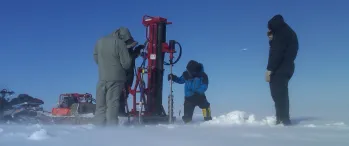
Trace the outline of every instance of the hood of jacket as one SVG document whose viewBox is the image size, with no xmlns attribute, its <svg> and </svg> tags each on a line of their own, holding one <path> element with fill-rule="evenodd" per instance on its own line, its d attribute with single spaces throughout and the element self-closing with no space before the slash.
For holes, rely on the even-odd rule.
<svg viewBox="0 0 349 146">
<path fill-rule="evenodd" d="M 268 29 L 269 29 L 273 32 L 275 32 L 279 30 L 283 27 L 286 26 L 286 22 L 284 20 L 283 16 L 279 14 L 274 16 L 268 21 Z"/>
<path fill-rule="evenodd" d="M 124 42 L 125 42 L 127 48 L 131 48 L 135 47 L 138 43 L 138 42 L 134 40 L 128 28 L 124 27 L 121 27 L 119 28 L 110 35 L 115 36 L 116 36 L 121 40 Z"/>
<path fill-rule="evenodd" d="M 188 63 L 186 68 L 190 75 L 192 76 L 196 76 L 200 75 L 200 73 L 204 72 L 204 68 L 202 64 L 194 60 L 190 60 Z"/>
</svg>

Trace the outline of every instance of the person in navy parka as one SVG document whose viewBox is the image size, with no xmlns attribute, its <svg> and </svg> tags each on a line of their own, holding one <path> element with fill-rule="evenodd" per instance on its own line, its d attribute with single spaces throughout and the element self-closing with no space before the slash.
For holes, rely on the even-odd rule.
<svg viewBox="0 0 349 146">
<path fill-rule="evenodd" d="M 175 76 L 177 75 L 169 74 L 168 76 L 168 80 L 171 80 L 176 83 L 181 84 L 185 84 L 184 88 L 185 92 L 184 110 L 184 114 L 182 118 L 182 120 L 186 123 L 191 122 L 192 120 L 194 110 L 196 106 L 199 106 L 202 110 L 204 118 L 205 121 L 212 120 L 210 106 L 210 104 L 207 99 L 205 93 L 208 88 L 208 77 L 206 73 L 204 72 L 204 68 L 202 64 L 197 62 L 198 61 L 190 60 L 187 65 L 186 69 L 180 77 Z"/>
</svg>

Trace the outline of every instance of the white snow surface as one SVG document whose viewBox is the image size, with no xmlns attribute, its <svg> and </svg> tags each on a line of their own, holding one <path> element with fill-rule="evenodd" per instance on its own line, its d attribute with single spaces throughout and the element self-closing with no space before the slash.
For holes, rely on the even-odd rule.
<svg viewBox="0 0 349 146">
<path fill-rule="evenodd" d="M 349 146 L 349 127 L 343 122 L 312 120 L 302 117 L 293 119 L 295 125 L 286 127 L 273 125 L 276 119 L 272 116 L 258 119 L 255 115 L 240 111 L 232 111 L 232 112 L 216 117 L 211 121 L 203 122 L 200 116 L 194 118 L 193 124 L 184 125 L 180 120 L 172 125 L 165 125 L 161 124 L 157 125 L 137 126 L 124 126 L 100 128 L 91 124 L 83 125 L 16 125 L 10 124 L 0 125 L 0 146 L 117 146 L 115 145 L 128 146 L 138 145 L 147 146 L 241 146 L 334 146 Z"/>
</svg>

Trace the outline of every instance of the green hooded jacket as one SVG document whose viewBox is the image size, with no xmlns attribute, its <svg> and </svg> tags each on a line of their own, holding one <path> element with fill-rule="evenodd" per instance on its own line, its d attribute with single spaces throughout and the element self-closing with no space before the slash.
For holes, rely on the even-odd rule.
<svg viewBox="0 0 349 146">
<path fill-rule="evenodd" d="M 105 81 L 109 81 L 126 82 L 126 70 L 130 69 L 132 62 L 132 58 L 129 53 L 128 49 L 132 49 L 139 42 L 134 41 L 129 29 L 124 27 L 121 27 L 115 31 L 111 34 L 103 37 L 98 40 L 95 46 L 93 55 L 95 63 L 98 65 L 99 76 L 99 80 Z"/>
</svg>

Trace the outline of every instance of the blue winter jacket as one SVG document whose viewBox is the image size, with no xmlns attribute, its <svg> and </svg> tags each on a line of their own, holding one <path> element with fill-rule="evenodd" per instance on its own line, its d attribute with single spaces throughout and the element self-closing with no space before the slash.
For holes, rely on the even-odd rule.
<svg viewBox="0 0 349 146">
<path fill-rule="evenodd" d="M 183 72 L 182 76 L 174 79 L 173 81 L 179 84 L 183 84 L 185 83 L 184 89 L 185 91 L 185 97 L 188 98 L 189 98 L 196 94 L 194 93 L 201 95 L 205 95 L 205 93 L 208 88 L 208 77 L 206 73 L 204 72 L 203 67 L 200 73 L 199 73 L 200 75 L 196 77 L 192 77 L 187 79 L 184 78 L 184 74 L 188 73 L 186 72 L 188 71 Z"/>
</svg>

